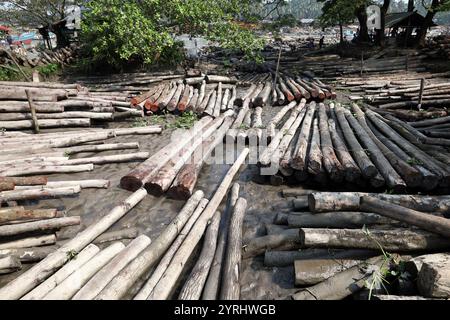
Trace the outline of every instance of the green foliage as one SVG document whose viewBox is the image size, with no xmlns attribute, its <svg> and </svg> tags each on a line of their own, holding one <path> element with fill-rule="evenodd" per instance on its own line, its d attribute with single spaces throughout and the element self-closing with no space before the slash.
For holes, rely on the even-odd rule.
<svg viewBox="0 0 450 320">
<path fill-rule="evenodd" d="M 129 61 L 133 61 L 149 65 L 157 62 L 174 63 L 179 61 L 182 57 L 181 45 L 175 41 L 175 36 L 180 34 L 201 35 L 211 40 L 217 41 L 222 47 L 243 52 L 246 58 L 256 60 L 260 57 L 254 52 L 261 50 L 264 44 L 262 40 L 256 39 L 251 31 L 244 29 L 233 21 L 239 15 L 248 14 L 248 4 L 250 0 L 243 1 L 231 0 L 213 0 L 209 1 L 197 0 L 131 0 L 127 1 L 119 0 L 97 0 L 88 2 L 82 25 L 82 36 L 86 50 L 93 58 L 92 63 L 105 63 L 118 67 Z"/>
<path fill-rule="evenodd" d="M 358 7 L 367 2 L 366 0 L 321 0 L 324 4 L 322 8 L 322 14 L 320 18 L 320 22 L 322 26 L 327 27 L 346 24 L 352 22 L 355 18 L 355 12 Z"/>
<path fill-rule="evenodd" d="M 14 72 L 11 70 L 3 68 L 0 68 L 0 81 L 12 81 L 17 74 L 18 73 Z"/>
<path fill-rule="evenodd" d="M 50 76 L 60 71 L 61 68 L 59 64 L 57 64 L 51 63 L 37 68 L 37 69 L 39 72 L 41 74 L 46 77 Z"/>
<path fill-rule="evenodd" d="M 192 127 L 197 120 L 198 122 L 198 115 L 191 111 L 187 111 L 189 112 L 184 112 L 181 116 L 176 118 L 175 122 L 169 125 L 168 124 L 168 128 L 173 128 L 188 129 Z"/>
<path fill-rule="evenodd" d="M 71 260 L 75 260 L 77 257 L 78 253 L 74 250 L 71 250 L 67 252 L 67 256 L 69 261 Z"/>
</svg>

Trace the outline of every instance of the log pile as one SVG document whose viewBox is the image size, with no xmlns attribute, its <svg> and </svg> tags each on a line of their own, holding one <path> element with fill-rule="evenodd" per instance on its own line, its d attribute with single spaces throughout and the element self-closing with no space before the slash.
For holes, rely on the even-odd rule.
<svg viewBox="0 0 450 320">
<path fill-rule="evenodd" d="M 229 110 L 214 119 L 210 116 L 206 116 L 199 120 L 194 125 L 187 133 L 182 133 L 181 139 L 175 139 L 156 153 L 139 165 L 126 175 L 122 177 L 120 183 L 121 187 L 127 190 L 134 191 L 144 186 L 151 195 L 160 196 L 167 192 L 170 197 L 177 199 L 186 199 L 191 196 L 195 186 L 201 169 L 203 164 L 214 149 L 221 144 L 227 131 L 230 127 L 234 119 L 234 112 Z"/>
<path fill-rule="evenodd" d="M 270 145 L 260 154 L 258 163 L 261 168 L 261 175 L 268 175 L 273 185 L 291 181 L 302 182 L 314 182 L 322 186 L 332 182 L 338 185 L 346 182 L 377 189 L 386 188 L 395 192 L 402 192 L 408 189 L 432 190 L 438 187 L 448 187 L 450 175 L 449 163 L 450 157 L 448 149 L 450 142 L 447 138 L 426 136 L 420 126 L 429 124 L 409 124 L 390 116 L 383 117 L 367 108 L 363 111 L 358 105 L 353 104 L 350 110 L 338 104 L 330 103 L 329 105 L 312 103 L 308 104 L 303 101 L 291 109 L 283 109 L 280 113 L 290 112 L 289 117 L 284 114 L 276 119 L 287 118 L 284 123 L 275 123 L 269 126 L 266 134 L 270 139 Z M 445 122 L 436 118 L 436 123 Z M 273 134 L 277 126 L 278 132 Z"/>
<path fill-rule="evenodd" d="M 144 93 L 132 99 L 132 105 L 139 106 L 145 108 L 146 112 L 151 114 L 164 113 L 174 113 L 193 112 L 200 116 L 210 116 L 216 118 L 222 113 L 233 108 L 236 95 L 236 79 L 224 76 L 219 76 L 210 75 L 206 76 L 187 77 L 182 80 L 168 82 L 164 82 Z"/>
<path fill-rule="evenodd" d="M 205 283 L 212 282 L 216 289 L 213 298 L 239 299 L 239 269 L 241 258 L 242 224 L 246 208 L 246 200 L 238 197 L 239 186 L 234 184 L 229 208 L 223 217 L 217 210 L 227 193 L 235 176 L 247 158 L 249 151 L 244 149 L 221 182 L 210 200 L 206 199 L 202 191 L 196 191 L 190 198 L 179 213 L 157 238 L 152 241 L 145 235 L 138 236 L 126 246 L 120 242 L 115 242 L 102 250 L 93 243 L 96 239 L 142 200 L 148 194 L 144 188 L 139 189 L 97 222 L 93 224 L 50 254 L 37 264 L 0 289 L 0 298 L 29 300 L 42 299 L 74 300 L 107 299 L 119 299 L 129 292 L 130 288 L 159 261 L 159 265 L 154 269 L 150 277 L 135 297 L 136 300 L 155 299 L 167 299 L 172 297 L 182 275 L 183 267 L 194 253 L 195 248 L 205 233 L 204 248 L 198 261 L 184 285 L 179 299 L 201 299 Z M 228 230 L 228 239 L 220 242 L 223 247 L 220 258 L 223 263 L 223 268 L 219 267 L 219 277 L 212 280 L 208 278 L 212 260 L 219 257 L 216 253 L 216 245 L 211 246 L 218 241 L 219 228 Z M 17 268 L 17 255 L 7 260 L 1 260 L 0 270 L 9 270 Z"/>
<path fill-rule="evenodd" d="M 96 123 L 143 116 L 143 111 L 132 107 L 126 96 L 114 94 L 107 96 L 94 95 L 86 89 L 77 84 L 21 82 L 10 82 L 2 81 L 0 85 L 0 127 L 7 131 L 14 130 L 21 130 L 42 128 L 83 127 L 88 127 Z"/>
<path fill-rule="evenodd" d="M 283 191 L 284 196 L 296 196 L 292 202 L 292 211 L 278 213 L 274 218 L 274 225 L 266 225 L 267 235 L 253 239 L 246 243 L 243 250 L 244 259 L 264 254 L 264 262 L 267 267 L 282 267 L 293 266 L 295 271 L 295 285 L 303 289 L 293 295 L 293 299 L 303 300 L 314 299 L 342 299 L 352 295 L 357 299 L 361 290 L 366 300 L 369 289 L 375 294 L 422 296 L 429 298 L 449 298 L 448 256 L 447 252 L 450 246 L 450 225 L 447 218 L 450 213 L 449 196 L 428 196 L 343 192 L 315 192 L 310 190 L 293 189 Z M 381 275 L 375 271 L 381 267 L 398 272 L 396 277 L 385 276 L 385 288 L 373 279 Z M 398 268 L 405 262 L 407 273 Z M 374 284 L 372 290 L 368 284 Z"/>
</svg>

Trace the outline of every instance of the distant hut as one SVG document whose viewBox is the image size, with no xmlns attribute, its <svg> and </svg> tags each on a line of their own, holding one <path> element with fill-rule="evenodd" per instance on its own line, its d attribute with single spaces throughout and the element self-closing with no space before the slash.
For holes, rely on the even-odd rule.
<svg viewBox="0 0 450 320">
<path fill-rule="evenodd" d="M 385 23 L 386 29 L 389 29 L 389 34 L 391 38 L 395 38 L 399 42 L 407 43 L 413 39 L 408 39 L 408 35 L 412 35 L 419 28 L 423 25 L 425 18 L 416 11 L 412 11 L 410 12 L 406 12 L 394 13 L 386 14 Z M 433 22 L 432 27 L 437 25 Z"/>
</svg>

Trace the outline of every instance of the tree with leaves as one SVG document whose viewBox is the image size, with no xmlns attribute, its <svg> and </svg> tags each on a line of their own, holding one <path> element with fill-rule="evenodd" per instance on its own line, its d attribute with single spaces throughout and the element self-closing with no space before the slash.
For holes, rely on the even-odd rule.
<svg viewBox="0 0 450 320">
<path fill-rule="evenodd" d="M 82 22 L 82 39 L 94 62 L 106 62 L 111 65 L 120 66 L 129 60 L 140 61 L 147 65 L 162 61 L 177 60 L 179 49 L 175 36 L 182 34 L 188 34 L 192 36 L 203 36 L 210 40 L 218 42 L 222 47 L 243 52 L 247 58 L 256 58 L 255 53 L 263 48 L 263 41 L 256 38 L 250 30 L 243 29 L 235 21 L 239 18 L 248 14 L 251 0 L 240 1 L 236 0 L 126 0 L 92 0 L 87 3 Z"/>
<path fill-rule="evenodd" d="M 48 27 L 56 34 L 58 44 L 61 45 L 65 42 L 61 33 L 57 30 L 52 30 L 51 28 L 53 24 L 64 19 L 65 17 L 65 13 L 68 7 L 78 3 L 81 1 L 59 0 L 9 0 L 0 2 L 0 20 L 10 23 L 11 25 L 15 25 L 32 28 L 37 28 L 41 26 Z"/>
<path fill-rule="evenodd" d="M 422 25 L 417 32 L 417 42 L 420 46 L 425 44 L 426 35 L 429 29 L 432 26 L 433 20 L 435 16 L 438 12 L 450 10 L 450 0 L 431 0 L 431 4 L 427 5 L 425 0 L 422 0 L 422 4 L 427 10 L 424 21 Z"/>
<path fill-rule="evenodd" d="M 347 1 L 337 0 L 327 0 L 322 8 L 322 14 L 320 18 L 320 22 L 322 26 L 327 27 L 339 25 L 340 33 L 340 41 L 341 45 L 344 41 L 343 32 L 343 27 L 344 25 L 352 22 L 355 18 L 355 7 L 350 6 Z"/>
</svg>

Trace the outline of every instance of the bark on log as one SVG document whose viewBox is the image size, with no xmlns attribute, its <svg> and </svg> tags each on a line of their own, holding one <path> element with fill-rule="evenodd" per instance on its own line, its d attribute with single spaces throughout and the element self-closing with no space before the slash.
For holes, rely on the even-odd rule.
<svg viewBox="0 0 450 320">
<path fill-rule="evenodd" d="M 420 294 L 426 297 L 439 298 L 443 298 L 448 299 L 450 296 L 450 258 L 448 253 L 440 253 L 438 258 L 434 261 L 424 262 L 418 275 L 417 283 Z"/>
<path fill-rule="evenodd" d="M 19 258 L 15 256 L 6 256 L 4 257 L 0 256 L 0 275 L 5 274 L 16 272 L 22 268 L 22 266 L 21 262 Z"/>
<path fill-rule="evenodd" d="M 81 220 L 79 216 L 73 217 L 65 217 L 59 218 L 49 219 L 38 221 L 21 223 L 17 224 L 9 225 L 0 225 L 0 237 L 4 237 L 16 235 L 34 231 L 44 231 L 58 229 L 62 227 L 66 227 L 80 224 Z"/>
<path fill-rule="evenodd" d="M 363 211 L 374 212 L 386 217 L 413 225 L 425 230 L 450 238 L 450 220 L 445 218 L 413 210 L 371 197 L 363 196 L 360 200 L 360 206 Z"/>
<path fill-rule="evenodd" d="M 246 148 L 241 153 L 224 178 L 202 214 L 199 218 L 172 261 L 161 280 L 165 280 L 158 283 L 153 292 L 149 297 L 149 299 L 166 299 L 170 294 L 182 270 L 182 267 L 186 262 L 205 230 L 207 223 L 216 211 L 219 205 L 222 201 L 229 188 L 234 177 L 244 162 L 250 150 Z"/>
<path fill-rule="evenodd" d="M 56 242 L 56 238 L 53 234 L 51 235 L 47 235 L 35 237 L 25 238 L 18 240 L 7 242 L 0 243 L 0 250 L 9 249 L 16 249 L 34 247 L 48 245 L 53 244 Z"/>
<path fill-rule="evenodd" d="M 377 175 L 378 172 L 375 166 L 371 161 L 364 150 L 361 146 L 354 134 L 345 117 L 344 110 L 340 105 L 336 105 L 336 114 L 341 128 L 346 141 L 352 154 L 358 165 L 364 177 L 368 179 L 372 178 Z"/>
<path fill-rule="evenodd" d="M 104 249 L 98 253 L 91 259 L 71 274 L 57 286 L 45 295 L 42 299 L 45 300 L 69 300 L 86 284 L 89 279 L 99 271 L 126 247 L 120 242 L 117 242 Z"/>
<path fill-rule="evenodd" d="M 307 167 L 308 173 L 314 177 L 314 180 L 322 184 L 325 184 L 327 180 L 326 174 L 322 164 L 322 158 L 323 158 L 321 150 L 320 136 L 318 122 L 318 118 L 314 118 L 312 126 L 312 134 L 309 149 L 308 162 Z"/>
<path fill-rule="evenodd" d="M 45 297 L 48 293 L 59 285 L 68 277 L 79 269 L 95 256 L 100 250 L 96 245 L 90 244 L 73 258 L 69 261 L 59 270 L 45 281 L 21 298 L 21 300 L 40 300 Z"/>
<path fill-rule="evenodd" d="M 413 231 L 406 229 L 370 230 L 370 236 L 362 230 L 354 229 L 321 229 L 301 228 L 299 231 L 299 244 L 303 247 L 354 248 L 378 250 L 380 244 L 386 250 L 397 252 L 403 252 L 423 250 L 446 249 L 450 248 L 450 240 L 425 231 Z"/>
<path fill-rule="evenodd" d="M 95 244 L 100 244 L 108 242 L 116 241 L 126 239 L 132 239 L 136 238 L 139 234 L 139 230 L 136 228 L 127 228 L 125 229 L 121 229 L 121 230 L 105 232 L 93 240 L 94 245 Z"/>
<path fill-rule="evenodd" d="M 22 186 L 41 185 L 46 185 L 47 183 L 47 177 L 41 177 L 37 176 L 33 177 L 4 177 L 0 176 L 0 182 L 4 182 L 5 181 L 14 183 L 17 186 Z"/>
<path fill-rule="evenodd" d="M 344 212 L 330 212 L 318 214 L 314 214 L 306 212 L 297 214 L 288 215 L 287 221 L 289 226 L 293 228 L 345 228 L 349 229 L 356 228 L 356 229 L 361 228 L 366 225 L 367 226 L 381 224 L 392 224 L 396 222 L 371 212 L 375 212 L 376 211 L 358 212 Z"/>
<path fill-rule="evenodd" d="M 182 84 L 179 84 L 175 92 L 169 102 L 166 106 L 167 110 L 172 112 L 176 109 L 182 95 L 185 88 L 186 87 Z"/>
<path fill-rule="evenodd" d="M 290 229 L 292 230 L 287 230 L 279 234 L 265 236 L 256 238 L 251 240 L 243 246 L 243 259 L 263 254 L 267 250 L 278 248 L 283 246 L 283 249 L 290 248 L 299 248 L 300 244 L 300 238 L 297 229 Z"/>
<path fill-rule="evenodd" d="M 178 297 L 178 300 L 199 300 L 201 296 L 214 256 L 216 249 L 219 226 L 221 218 L 220 212 L 216 212 L 207 228 L 205 233 L 203 247 L 199 257 L 184 285 Z"/>
<path fill-rule="evenodd" d="M 222 217 L 218 241 L 215 254 L 211 266 L 206 283 L 205 284 L 202 296 L 202 300 L 216 300 L 220 291 L 222 275 L 223 263 L 227 242 L 230 225 L 230 219 L 239 196 L 240 185 L 238 183 L 234 183 L 231 189 L 228 199 L 229 201 L 226 209 Z"/>
<path fill-rule="evenodd" d="M 195 124 L 193 128 L 186 132 L 185 137 L 189 137 L 186 139 L 178 140 L 167 145 L 127 174 L 123 177 L 121 179 L 120 183 L 121 187 L 127 190 L 136 190 L 144 185 L 146 181 L 156 173 L 170 159 L 193 140 L 197 134 L 201 134 L 201 130 L 207 126 L 213 119 L 209 117 L 204 117 Z"/>
<path fill-rule="evenodd" d="M 414 210 L 427 212 L 450 213 L 450 196 L 434 196 L 412 195 L 401 195 L 381 194 L 371 193 L 349 192 L 318 192 L 310 194 L 308 199 L 310 211 L 315 212 L 346 211 L 360 211 L 360 197 L 365 196 L 375 197 L 381 200 L 403 206 Z"/>
<path fill-rule="evenodd" d="M 313 259 L 307 260 L 299 260 L 295 261 L 294 265 L 295 273 L 295 285 L 300 286 L 309 286 L 314 285 L 323 281 L 335 275 L 361 263 L 363 261 L 359 260 L 341 259 L 337 260 Z"/>
<path fill-rule="evenodd" d="M 122 250 L 107 264 L 96 273 L 71 299 L 73 300 L 89 300 L 94 299 L 97 295 L 124 267 L 141 253 L 151 242 L 150 238 L 144 235 L 142 235 L 130 242 L 130 244 Z"/>
<path fill-rule="evenodd" d="M 221 300 L 240 300 L 240 282 L 239 282 L 241 270 L 242 248 L 242 228 L 247 206 L 247 202 L 244 198 L 239 198 L 236 203 L 230 221 L 229 231 L 226 251 L 224 259 L 224 265 L 220 297 Z"/>
<path fill-rule="evenodd" d="M 81 172 L 92 171 L 94 168 L 93 164 L 86 164 L 84 165 L 68 165 L 56 166 L 48 165 L 38 166 L 40 165 L 32 166 L 26 166 L 8 169 L 1 172 L 2 175 L 12 177 L 19 176 L 34 175 L 41 174 L 64 173 L 72 173 Z M 14 191 L 7 191 L 14 195 Z"/>
<path fill-rule="evenodd" d="M 12 221 L 29 220 L 48 219 L 55 218 L 57 214 L 57 209 L 36 209 L 34 210 L 26 209 L 23 207 L 12 207 L 10 208 L 0 208 L 0 224 L 4 224 Z"/>
<path fill-rule="evenodd" d="M 204 163 L 211 153 L 223 140 L 226 133 L 231 125 L 233 118 L 231 117 L 226 117 L 222 125 L 211 138 L 203 142 L 194 152 L 188 163 L 185 164 L 179 171 L 172 185 L 168 191 L 168 195 L 172 198 L 180 200 L 186 200 L 191 196 Z M 199 154 L 201 159 L 197 159 Z"/>
<path fill-rule="evenodd" d="M 123 269 L 96 297 L 97 300 L 108 299 L 119 299 L 125 295 L 128 291 L 140 277 L 150 270 L 150 269 L 163 255 L 177 236 L 191 216 L 202 198 L 204 194 L 202 191 L 197 191 L 187 202 L 180 212 L 154 241 Z"/>
<path fill-rule="evenodd" d="M 292 251 L 265 251 L 264 265 L 268 267 L 283 267 L 292 266 L 296 260 L 321 259 L 328 259 L 332 260 L 337 259 L 366 259 L 380 254 L 376 251 L 356 249 L 351 250 L 333 249 L 302 249 L 304 250 Z"/>
<path fill-rule="evenodd" d="M 30 291 L 40 283 L 50 276 L 59 268 L 67 262 L 69 252 L 79 252 L 91 242 L 110 227 L 121 218 L 147 195 L 146 189 L 140 189 L 131 195 L 124 201 L 113 209 L 106 215 L 96 223 L 91 225 L 66 244 L 11 282 L 0 289 L 0 299 L 18 299 Z M 55 239 L 53 235 L 53 244 Z"/>
<path fill-rule="evenodd" d="M 365 261 L 359 265 L 353 267 L 337 274 L 320 283 L 305 290 L 300 291 L 291 297 L 295 300 L 340 300 L 364 288 L 365 282 L 369 280 L 373 272 L 373 266 L 379 267 L 386 266 L 383 257 L 375 257 Z"/>
<path fill-rule="evenodd" d="M 38 120 L 38 124 L 40 128 L 48 128 L 69 127 L 90 127 L 91 123 L 90 119 L 78 118 L 73 118 L 71 119 L 44 119 Z M 0 121 L 0 127 L 9 130 L 25 129 L 29 129 L 34 128 L 33 120 L 23 120 L 19 121 Z"/>
<path fill-rule="evenodd" d="M 301 171 L 305 171 L 307 167 L 307 157 L 306 159 L 308 149 L 309 139 L 311 135 L 311 130 L 314 116 L 316 109 L 316 105 L 313 101 L 309 106 L 306 114 L 303 121 L 301 131 L 297 141 L 296 149 L 295 150 L 294 155 L 291 161 L 291 167 L 296 170 Z"/>
</svg>

